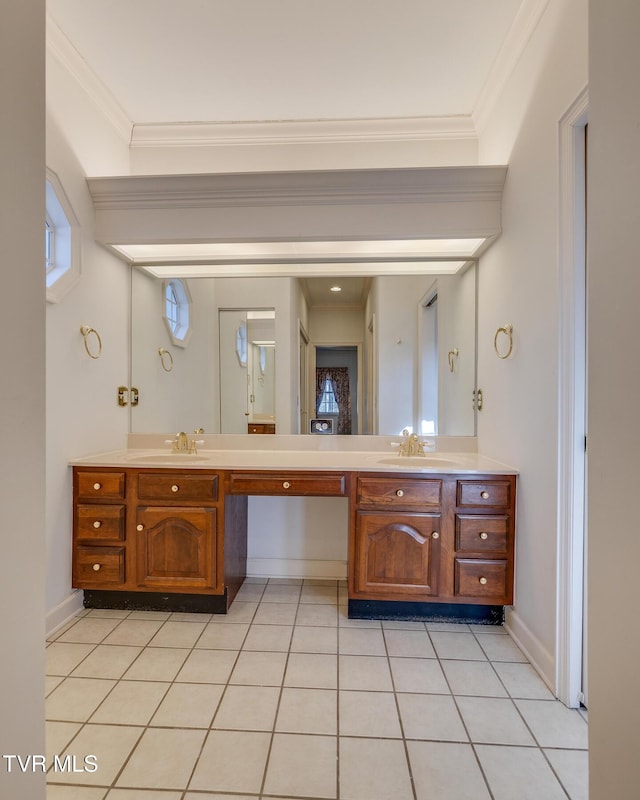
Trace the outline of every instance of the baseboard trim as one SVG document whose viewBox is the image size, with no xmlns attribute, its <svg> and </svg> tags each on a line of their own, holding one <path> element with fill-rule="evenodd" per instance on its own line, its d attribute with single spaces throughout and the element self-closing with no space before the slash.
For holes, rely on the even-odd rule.
<svg viewBox="0 0 640 800">
<path fill-rule="evenodd" d="M 53 609 L 47 613 L 45 621 L 46 636 L 49 637 L 62 627 L 81 610 L 83 610 L 83 592 L 80 590 L 76 590 L 61 603 Z"/>
<path fill-rule="evenodd" d="M 511 608 L 506 608 L 505 613 L 505 627 L 517 645 L 523 652 L 531 664 L 551 691 L 556 695 L 555 678 L 556 667 L 554 657 L 530 629 L 519 614 Z"/>
<path fill-rule="evenodd" d="M 247 577 L 298 578 L 344 580 L 347 576 L 347 565 L 345 561 L 328 560 L 289 559 L 247 558 Z"/>
</svg>

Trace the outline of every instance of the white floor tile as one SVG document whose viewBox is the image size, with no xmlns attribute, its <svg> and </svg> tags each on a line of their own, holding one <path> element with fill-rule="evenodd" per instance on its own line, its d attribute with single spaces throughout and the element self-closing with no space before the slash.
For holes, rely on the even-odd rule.
<svg viewBox="0 0 640 800">
<path fill-rule="evenodd" d="M 508 694 L 493 668 L 492 664 L 488 662 L 457 660 L 442 660 L 441 665 L 454 695 L 469 695 L 493 697 L 507 697 Z"/>
<path fill-rule="evenodd" d="M 276 733 L 274 737 L 267 770 L 264 790 L 265 794 L 277 794 L 300 797 L 333 798 L 337 797 L 337 742 L 336 737 L 287 734 Z"/>
<path fill-rule="evenodd" d="M 270 733 L 214 730 L 209 733 L 188 789 L 215 792 L 234 792 L 259 794 L 268 754 L 271 737 Z"/>
<path fill-rule="evenodd" d="M 399 694 L 398 699 L 400 715 L 405 737 L 409 739 L 468 742 L 468 737 L 453 698 L 445 695 L 409 694 Z"/>
<path fill-rule="evenodd" d="M 136 788 L 152 788 L 185 789 L 193 767 L 200 752 L 205 731 L 196 730 L 148 728 L 145 732 L 117 781 L 117 786 Z"/>
<path fill-rule="evenodd" d="M 535 745 L 533 738 L 522 720 L 516 708 L 510 699 L 472 697 L 457 697 L 456 701 L 472 742 L 511 745 Z"/>
<path fill-rule="evenodd" d="M 194 650 L 186 659 L 176 678 L 176 682 L 213 683 L 226 683 L 234 667 L 239 654 L 235 651 L 229 650 Z"/>
<path fill-rule="evenodd" d="M 141 647 L 111 645 L 98 645 L 76 668 L 72 673 L 74 677 L 112 678 L 117 679 L 121 678 L 126 671 L 142 651 Z"/>
<path fill-rule="evenodd" d="M 588 800 L 588 755 L 587 751 L 575 750 L 549 749 L 544 751 L 559 779 L 572 800 Z"/>
<path fill-rule="evenodd" d="M 282 733 L 296 733 L 336 735 L 337 731 L 338 710 L 337 691 L 332 689 L 302 688 L 286 688 L 282 690 L 275 730 Z"/>
<path fill-rule="evenodd" d="M 62 721 L 83 722 L 87 720 L 117 683 L 112 680 L 81 678 L 70 678 L 65 679 L 49 696 L 46 701 L 46 719 Z"/>
<path fill-rule="evenodd" d="M 470 633 L 465 633 L 433 631 L 430 630 L 430 635 L 437 654 L 439 658 L 444 659 L 486 660 L 486 656 L 480 647 L 474 635 Z"/>
<path fill-rule="evenodd" d="M 123 676 L 127 680 L 173 681 L 189 654 L 191 650 L 176 648 L 145 648 Z"/>
<path fill-rule="evenodd" d="M 480 745 L 475 748 L 495 800 L 557 800 L 567 800 L 566 795 L 539 749 L 532 747 L 513 747 Z"/>
<path fill-rule="evenodd" d="M 401 741 L 351 738 L 340 738 L 340 800 L 412 800 L 413 796 L 410 777 L 404 746 Z"/>
<path fill-rule="evenodd" d="M 153 715 L 171 684 L 160 682 L 120 681 L 91 717 L 91 722 L 106 724 L 146 725 Z"/>
<path fill-rule="evenodd" d="M 213 728 L 252 731 L 271 731 L 274 725 L 280 692 L 280 687 L 262 686 L 227 686 L 213 723 Z"/>
<path fill-rule="evenodd" d="M 514 701 L 534 735 L 539 745 L 543 747 L 570 749 L 586 749 L 588 745 L 588 726 L 581 714 L 575 709 L 570 709 L 557 701 L 531 700 L 517 700 Z"/>
<path fill-rule="evenodd" d="M 340 691 L 339 696 L 339 705 L 340 735 L 356 737 L 394 738 L 401 738 L 402 735 L 394 693 L 372 692 Z"/>
<path fill-rule="evenodd" d="M 428 634 L 425 630 L 403 630 L 385 629 L 384 637 L 389 656 L 427 658 L 435 658 L 436 654 Z"/>
<path fill-rule="evenodd" d="M 160 726 L 190 728 L 209 728 L 223 693 L 223 686 L 216 684 L 175 683 L 170 688 L 162 700 L 151 720 L 150 725 L 154 727 Z"/>
<path fill-rule="evenodd" d="M 370 691 L 392 691 L 393 687 L 387 658 L 372 656 L 347 656 L 338 657 L 339 675 L 339 685 L 341 689 L 346 689 Z"/>
<path fill-rule="evenodd" d="M 290 653 L 284 680 L 284 687 L 337 689 L 338 656 L 330 654 L 320 654 Z"/>
<path fill-rule="evenodd" d="M 394 684 L 396 692 L 449 694 L 450 691 L 440 664 L 436 659 L 404 658 L 389 658 Z"/>
<path fill-rule="evenodd" d="M 417 798 L 423 800 L 490 800 L 490 796 L 483 776 L 470 745 L 459 743 L 424 741 L 411 741 L 407 744 Z"/>
<path fill-rule="evenodd" d="M 80 771 L 76 772 L 66 771 L 50 771 L 47 776 L 48 782 L 53 783 L 84 784 L 110 787 L 138 740 L 144 729 L 139 727 L 100 725 L 85 725 L 63 755 L 75 756 L 77 768 L 82 769 L 87 755 L 96 755 L 96 771 Z"/>
<path fill-rule="evenodd" d="M 528 663 L 506 662 L 494 662 L 493 666 L 511 697 L 527 699 L 543 699 L 554 700 L 553 695 L 537 673 Z"/>
</svg>

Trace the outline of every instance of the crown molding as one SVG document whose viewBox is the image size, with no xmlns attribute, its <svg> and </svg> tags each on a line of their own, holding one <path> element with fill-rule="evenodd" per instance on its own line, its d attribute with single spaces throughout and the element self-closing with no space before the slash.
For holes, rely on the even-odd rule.
<svg viewBox="0 0 640 800">
<path fill-rule="evenodd" d="M 428 202 L 500 201 L 507 171 L 507 166 L 470 166 L 421 168 L 341 170 L 209 174 L 100 177 L 87 179 L 96 211 L 105 211 L 158 208 L 203 208 L 245 206 L 294 205 L 302 202 L 314 205 L 423 203 Z"/>
<path fill-rule="evenodd" d="M 46 19 L 46 49 L 66 70 L 73 77 L 93 103 L 123 139 L 129 142 L 132 134 L 133 124 L 115 98 L 82 57 L 48 13 Z"/>
<path fill-rule="evenodd" d="M 495 60 L 472 113 L 474 124 L 479 137 L 486 127 L 489 117 L 533 34 L 545 12 L 549 4 L 549 0 L 524 0 Z"/>
<path fill-rule="evenodd" d="M 395 142 L 476 139 L 476 132 L 471 116 L 436 117 L 292 120 L 233 122 L 210 122 L 163 124 L 137 124 L 132 128 L 131 148 L 249 146 L 272 145 L 328 144 L 375 142 Z"/>
</svg>

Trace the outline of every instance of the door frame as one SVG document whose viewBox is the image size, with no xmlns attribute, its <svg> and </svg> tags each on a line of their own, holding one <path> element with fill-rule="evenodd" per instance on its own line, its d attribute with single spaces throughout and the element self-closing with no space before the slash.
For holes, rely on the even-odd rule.
<svg viewBox="0 0 640 800">
<path fill-rule="evenodd" d="M 557 589 L 556 620 L 556 693 L 559 699 L 569 707 L 577 707 L 584 701 L 583 668 L 586 664 L 586 656 L 583 652 L 583 637 L 586 621 L 584 602 L 586 579 L 584 556 L 586 544 L 585 496 L 586 490 L 586 229 L 585 201 L 586 185 L 585 156 L 585 129 L 588 117 L 588 91 L 585 87 L 559 122 L 559 363 L 558 428 Z"/>
</svg>

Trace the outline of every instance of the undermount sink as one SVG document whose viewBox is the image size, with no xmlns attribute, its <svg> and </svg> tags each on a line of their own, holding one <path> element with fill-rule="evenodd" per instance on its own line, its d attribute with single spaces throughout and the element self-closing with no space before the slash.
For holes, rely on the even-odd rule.
<svg viewBox="0 0 640 800">
<path fill-rule="evenodd" d="M 380 459 L 378 463 L 391 466 L 418 467 L 427 468 L 440 467 L 445 468 L 460 467 L 460 461 L 443 458 L 436 456 L 400 456 Z"/>
<path fill-rule="evenodd" d="M 136 462 L 155 463 L 172 463 L 181 464 L 200 463 L 208 461 L 208 457 L 200 455 L 187 453 L 177 453 L 169 452 L 167 453 L 142 455 L 136 456 L 132 456 L 131 460 Z"/>
</svg>

